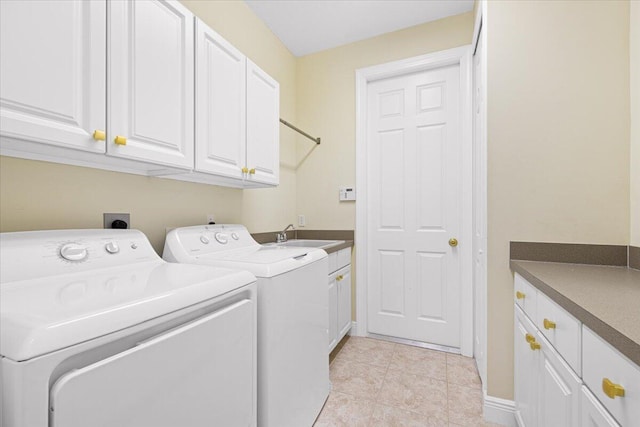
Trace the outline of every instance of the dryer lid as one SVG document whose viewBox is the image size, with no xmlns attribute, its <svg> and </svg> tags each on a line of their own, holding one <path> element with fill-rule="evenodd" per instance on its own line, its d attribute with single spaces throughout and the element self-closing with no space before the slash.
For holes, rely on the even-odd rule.
<svg viewBox="0 0 640 427">
<path fill-rule="evenodd" d="M 191 265 L 167 263 L 159 259 L 154 261 L 56 276 L 2 283 L 0 287 L 0 355 L 16 361 L 23 361 L 127 328 L 225 294 L 254 282 L 255 278 L 250 272 Z"/>
</svg>

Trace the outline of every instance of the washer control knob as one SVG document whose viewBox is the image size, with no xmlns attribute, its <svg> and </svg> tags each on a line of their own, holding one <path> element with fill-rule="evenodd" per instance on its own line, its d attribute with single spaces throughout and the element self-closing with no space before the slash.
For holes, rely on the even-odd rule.
<svg viewBox="0 0 640 427">
<path fill-rule="evenodd" d="M 60 248 L 60 256 L 65 259 L 69 261 L 80 261 L 84 260 L 88 256 L 88 252 L 86 248 L 80 244 L 74 243 L 67 243 Z"/>
<path fill-rule="evenodd" d="M 204 235 L 201 235 L 200 237 L 200 241 L 204 244 L 208 244 L 210 242 L 209 238 Z"/>
<path fill-rule="evenodd" d="M 120 250 L 118 245 L 116 244 L 118 243 L 111 241 L 113 242 L 108 242 L 105 246 L 105 250 L 110 254 L 117 254 L 119 251 Z"/>
<path fill-rule="evenodd" d="M 223 244 L 227 244 L 228 242 L 228 237 L 226 234 L 218 232 L 218 233 L 215 234 L 215 238 L 219 243 Z"/>
<path fill-rule="evenodd" d="M 136 248 L 137 250 L 138 246 L 135 242 L 131 244 L 131 248 L 135 250 Z"/>
<path fill-rule="evenodd" d="M 238 240 L 239 238 L 238 234 L 234 232 L 230 234 L 232 235 L 231 236 L 234 240 Z"/>
</svg>

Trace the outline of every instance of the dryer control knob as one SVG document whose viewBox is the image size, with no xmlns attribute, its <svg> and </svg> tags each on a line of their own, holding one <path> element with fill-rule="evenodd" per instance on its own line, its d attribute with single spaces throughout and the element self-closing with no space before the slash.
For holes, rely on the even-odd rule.
<svg viewBox="0 0 640 427">
<path fill-rule="evenodd" d="M 200 237 L 200 241 L 204 244 L 208 244 L 210 242 L 209 238 L 204 235 L 201 235 Z"/>
<path fill-rule="evenodd" d="M 60 248 L 60 256 L 65 259 L 69 261 L 82 261 L 87 257 L 88 253 L 87 249 L 83 246 L 79 244 L 73 243 L 67 243 Z"/>
<path fill-rule="evenodd" d="M 232 235 L 231 236 L 234 240 L 238 240 L 239 238 L 238 234 L 234 232 L 230 234 Z"/>
<path fill-rule="evenodd" d="M 110 254 L 117 254 L 119 251 L 119 247 L 116 242 L 108 242 L 105 246 L 105 250 Z"/>
<path fill-rule="evenodd" d="M 224 244 L 226 244 L 228 241 L 228 237 L 226 234 L 222 233 L 217 233 L 215 234 L 215 238 L 219 243 Z"/>
</svg>

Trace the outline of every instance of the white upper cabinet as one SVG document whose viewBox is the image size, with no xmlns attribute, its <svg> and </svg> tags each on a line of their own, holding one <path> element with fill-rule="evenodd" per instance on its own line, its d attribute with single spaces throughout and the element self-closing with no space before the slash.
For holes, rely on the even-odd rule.
<svg viewBox="0 0 640 427">
<path fill-rule="evenodd" d="M 3 150 L 9 146 L 14 150 L 27 150 L 28 141 L 46 144 L 45 147 L 57 146 L 97 153 L 105 153 L 104 133 L 105 129 L 105 94 L 106 4 L 104 0 L 85 1 L 81 0 L 65 1 L 8 1 L 2 0 L 0 7 L 0 135 L 11 140 L 3 140 Z"/>
<path fill-rule="evenodd" d="M 177 1 L 113 1 L 109 2 L 109 53 L 108 110 L 109 114 L 107 151 L 109 155 L 173 167 L 192 169 L 194 156 L 194 82 L 193 15 Z"/>
<path fill-rule="evenodd" d="M 279 181 L 279 84 L 247 58 L 247 95 L 246 112 L 247 122 L 247 151 L 246 160 L 249 171 L 247 181 L 251 183 L 260 183 L 277 185 Z"/>
<path fill-rule="evenodd" d="M 196 19 L 196 137 L 195 171 L 210 173 L 240 180 L 244 178 L 242 170 L 246 164 L 245 142 L 246 138 L 246 110 L 245 105 L 246 88 L 245 77 L 246 57 L 225 40 L 198 19 Z"/>
</svg>

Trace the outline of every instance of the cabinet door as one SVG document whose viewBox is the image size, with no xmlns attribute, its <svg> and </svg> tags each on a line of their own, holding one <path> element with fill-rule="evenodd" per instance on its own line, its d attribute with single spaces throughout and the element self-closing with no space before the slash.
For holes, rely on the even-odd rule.
<svg viewBox="0 0 640 427">
<path fill-rule="evenodd" d="M 331 352 L 338 342 L 337 338 L 338 336 L 338 326 L 337 322 L 338 316 L 338 292 L 336 279 L 336 275 L 329 275 L 329 285 L 328 289 L 329 295 L 329 329 L 328 333 L 329 337 L 329 352 Z"/>
<path fill-rule="evenodd" d="M 541 346 L 540 355 L 539 381 L 538 392 L 538 426 L 550 426 L 581 427 L 579 409 L 580 405 L 582 381 L 562 358 L 551 346 L 549 342 L 538 333 L 537 339 Z"/>
<path fill-rule="evenodd" d="M 581 413 L 581 427 L 619 427 L 619 425 L 607 411 L 594 395 L 590 392 L 586 386 L 582 386 Z"/>
<path fill-rule="evenodd" d="M 108 109 L 109 113 L 107 153 L 114 156 L 185 169 L 193 168 L 194 132 L 194 86 L 193 15 L 177 1 L 158 0 L 154 1 L 109 1 L 109 62 Z M 115 144 L 116 135 L 126 138 L 126 145 Z"/>
<path fill-rule="evenodd" d="M 246 98 L 247 118 L 247 152 L 246 156 L 247 166 L 251 171 L 247 176 L 248 185 L 252 182 L 275 185 L 279 184 L 279 84 L 247 58 L 247 94 Z"/>
<path fill-rule="evenodd" d="M 245 126 L 246 104 L 246 57 L 201 21 L 196 18 L 196 125 L 195 170 L 238 179 L 243 179 L 242 169 L 245 165 L 246 130 Z"/>
<path fill-rule="evenodd" d="M 515 306 L 514 366 L 514 385 L 516 417 L 520 426 L 532 427 L 537 425 L 536 414 L 536 404 L 538 380 L 538 371 L 539 351 L 532 350 L 526 336 L 535 337 L 535 329 L 526 316 L 518 306 Z"/>
<path fill-rule="evenodd" d="M 342 339 L 351 327 L 351 267 L 347 265 L 347 267 L 339 271 L 336 280 L 338 297 L 337 298 L 337 320 L 338 340 Z"/>
<path fill-rule="evenodd" d="M 106 4 L 104 0 L 88 1 L 79 0 L 67 1 L 2 1 L 0 7 L 0 136 L 26 140 L 92 152 L 105 153 L 105 140 L 94 140 L 94 130 L 105 131 L 106 37 Z"/>
</svg>

